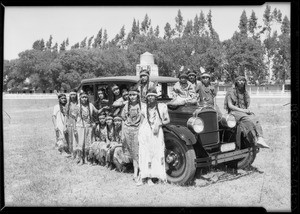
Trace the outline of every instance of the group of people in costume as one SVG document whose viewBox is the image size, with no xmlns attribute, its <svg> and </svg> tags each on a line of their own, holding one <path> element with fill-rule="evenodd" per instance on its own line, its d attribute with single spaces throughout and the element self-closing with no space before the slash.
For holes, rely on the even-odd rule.
<svg viewBox="0 0 300 214">
<path fill-rule="evenodd" d="M 111 168 L 115 167 L 118 171 L 124 171 L 129 163 L 133 163 L 133 175 L 137 185 L 141 185 L 145 183 L 152 185 L 153 181 L 166 182 L 167 178 L 165 168 L 165 147 L 162 126 L 170 122 L 167 105 L 166 104 L 157 102 L 157 85 L 149 80 L 149 72 L 145 70 L 140 72 L 140 81 L 128 89 L 123 89 L 121 93 L 119 88 L 116 84 L 112 88 L 114 95 L 114 102 L 109 107 L 108 102 L 105 98 L 105 90 L 101 88 L 98 91 L 98 98 L 93 104 L 89 102 L 88 96 L 85 92 L 81 92 L 78 100 L 76 91 L 71 92 L 68 101 L 65 94 L 58 94 L 59 102 L 54 108 L 53 121 L 57 138 L 57 145 L 60 152 L 66 152 L 75 159 L 78 164 L 97 164 Z"/>
<path fill-rule="evenodd" d="M 70 92 L 68 100 L 65 94 L 58 94 L 59 103 L 53 109 L 53 123 L 56 134 L 56 145 L 60 152 L 65 152 L 79 164 L 97 164 L 111 168 L 115 168 L 120 171 L 124 171 L 129 163 L 133 163 L 133 178 L 139 186 L 145 183 L 152 185 L 154 181 L 167 182 L 165 167 L 165 151 L 164 136 L 162 126 L 170 122 L 167 104 L 158 102 L 157 84 L 150 81 L 148 71 L 143 69 L 140 73 L 140 79 L 138 83 L 121 91 L 117 85 L 113 86 L 114 99 L 111 106 L 105 96 L 105 88 L 98 89 L 98 99 L 93 103 L 89 102 L 88 94 L 82 90 L 78 99 L 76 91 Z M 255 141 L 258 147 L 269 148 L 264 140 L 261 126 L 254 114 L 248 108 L 250 104 L 250 97 L 245 87 L 246 83 L 245 77 L 240 76 L 235 79 L 234 87 L 228 91 L 225 97 L 224 106 L 228 113 L 232 114 L 239 122 L 245 135 Z M 172 105 L 181 104 L 201 105 L 208 104 L 215 107 L 217 111 L 222 114 L 215 102 L 217 92 L 215 87 L 210 84 L 210 74 L 205 73 L 200 76 L 201 81 L 197 81 L 197 73 L 193 71 L 179 73 L 179 81 L 174 85 L 171 93 L 173 98 L 170 102 Z"/>
<path fill-rule="evenodd" d="M 225 96 L 224 104 L 224 108 L 226 112 L 232 114 L 235 118 L 242 130 L 243 134 L 249 142 L 254 142 L 258 147 L 265 148 L 269 148 L 263 137 L 263 133 L 261 125 L 258 119 L 253 112 L 249 110 L 250 102 L 250 96 L 246 89 L 246 78 L 243 76 L 239 76 L 235 78 L 233 87 L 228 90 Z M 174 86 L 172 91 L 172 95 L 173 99 L 169 104 L 176 105 L 186 105 L 184 104 L 203 106 L 207 105 L 213 107 L 221 117 L 222 114 L 215 100 L 217 93 L 216 87 L 212 85 L 210 80 L 211 78 L 210 74 L 206 72 L 197 77 L 197 73 L 194 71 L 188 71 L 184 70 L 178 75 L 179 81 Z M 197 79 L 200 78 L 200 81 Z"/>
</svg>

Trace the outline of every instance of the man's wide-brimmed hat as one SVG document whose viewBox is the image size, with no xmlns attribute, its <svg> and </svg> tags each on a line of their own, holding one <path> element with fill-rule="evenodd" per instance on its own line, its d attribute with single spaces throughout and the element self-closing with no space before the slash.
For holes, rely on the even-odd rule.
<svg viewBox="0 0 300 214">
<path fill-rule="evenodd" d="M 148 89 L 146 96 L 147 97 L 153 95 L 151 96 L 156 96 L 157 97 L 158 96 L 157 91 L 155 87 L 152 87 Z"/>
<path fill-rule="evenodd" d="M 145 69 L 143 69 L 144 70 L 141 70 L 139 75 L 141 76 L 139 77 L 144 76 L 149 76 L 149 71 Z"/>
<path fill-rule="evenodd" d="M 106 119 L 106 115 L 105 114 L 101 114 L 97 117 L 100 119 Z"/>
<path fill-rule="evenodd" d="M 209 73 L 205 72 L 206 73 L 201 74 L 201 78 L 206 77 L 210 78 L 211 77 Z"/>
<path fill-rule="evenodd" d="M 87 93 L 83 91 L 83 92 L 80 93 L 80 97 L 87 96 Z"/>
<path fill-rule="evenodd" d="M 59 95 L 58 93 L 58 99 L 61 99 L 59 98 L 65 97 L 66 99 L 66 95 L 64 93 L 60 93 Z"/>
<path fill-rule="evenodd" d="M 122 118 L 119 116 L 115 116 L 113 120 L 116 121 L 122 121 Z"/>
<path fill-rule="evenodd" d="M 190 71 L 188 74 L 188 76 L 197 76 L 197 75 L 196 71 Z"/>
<path fill-rule="evenodd" d="M 187 72 L 183 71 L 182 71 L 178 74 L 178 78 L 188 78 L 188 76 Z"/>
<path fill-rule="evenodd" d="M 235 78 L 235 82 L 240 81 L 238 80 L 242 80 L 246 81 L 246 80 L 245 76 L 239 76 Z"/>
<path fill-rule="evenodd" d="M 113 120 L 113 117 L 109 115 L 107 115 L 106 118 L 106 120 Z"/>
<path fill-rule="evenodd" d="M 138 85 L 137 84 L 135 85 L 130 87 L 129 92 L 129 94 L 139 94 L 140 90 L 139 92 Z"/>
</svg>

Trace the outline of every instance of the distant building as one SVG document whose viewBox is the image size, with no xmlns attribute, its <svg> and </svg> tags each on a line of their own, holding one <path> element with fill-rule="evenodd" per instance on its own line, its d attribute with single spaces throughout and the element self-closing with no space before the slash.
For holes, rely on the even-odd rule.
<svg viewBox="0 0 300 214">
<path fill-rule="evenodd" d="M 159 76 L 158 70 L 158 66 L 155 64 L 154 63 L 154 59 L 152 54 L 148 52 L 146 52 L 140 56 L 140 64 L 137 64 L 136 67 L 136 75 L 138 76 L 141 70 L 144 69 L 148 70 L 150 75 L 153 76 Z"/>
</svg>

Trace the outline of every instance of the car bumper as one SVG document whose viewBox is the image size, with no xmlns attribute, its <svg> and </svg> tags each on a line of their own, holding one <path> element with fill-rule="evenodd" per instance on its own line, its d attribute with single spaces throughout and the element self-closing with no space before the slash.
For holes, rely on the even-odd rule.
<svg viewBox="0 0 300 214">
<path fill-rule="evenodd" d="M 202 167 L 220 164 L 221 163 L 230 161 L 247 157 L 250 152 L 254 152 L 256 149 L 256 152 L 259 152 L 259 148 L 257 147 L 250 147 L 245 149 L 232 151 L 230 152 L 214 154 L 208 157 L 204 158 L 197 158 L 195 159 L 195 163 L 196 167 Z"/>
</svg>

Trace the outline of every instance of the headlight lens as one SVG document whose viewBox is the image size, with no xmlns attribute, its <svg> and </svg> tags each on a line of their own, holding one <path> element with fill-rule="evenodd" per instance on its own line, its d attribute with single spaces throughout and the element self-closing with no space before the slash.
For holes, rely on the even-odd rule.
<svg viewBox="0 0 300 214">
<path fill-rule="evenodd" d="M 234 116 L 230 114 L 224 114 L 222 115 L 221 124 L 224 126 L 228 126 L 226 127 L 232 128 L 236 126 L 236 121 Z"/>
<path fill-rule="evenodd" d="M 192 117 L 187 121 L 187 125 L 188 127 L 193 129 L 196 133 L 201 133 L 204 129 L 204 124 L 202 120 L 203 119 L 201 119 L 197 117 Z"/>
<path fill-rule="evenodd" d="M 234 116 L 230 114 L 229 114 L 227 118 L 227 123 L 228 127 L 232 128 L 236 126 L 236 121 Z"/>
</svg>

